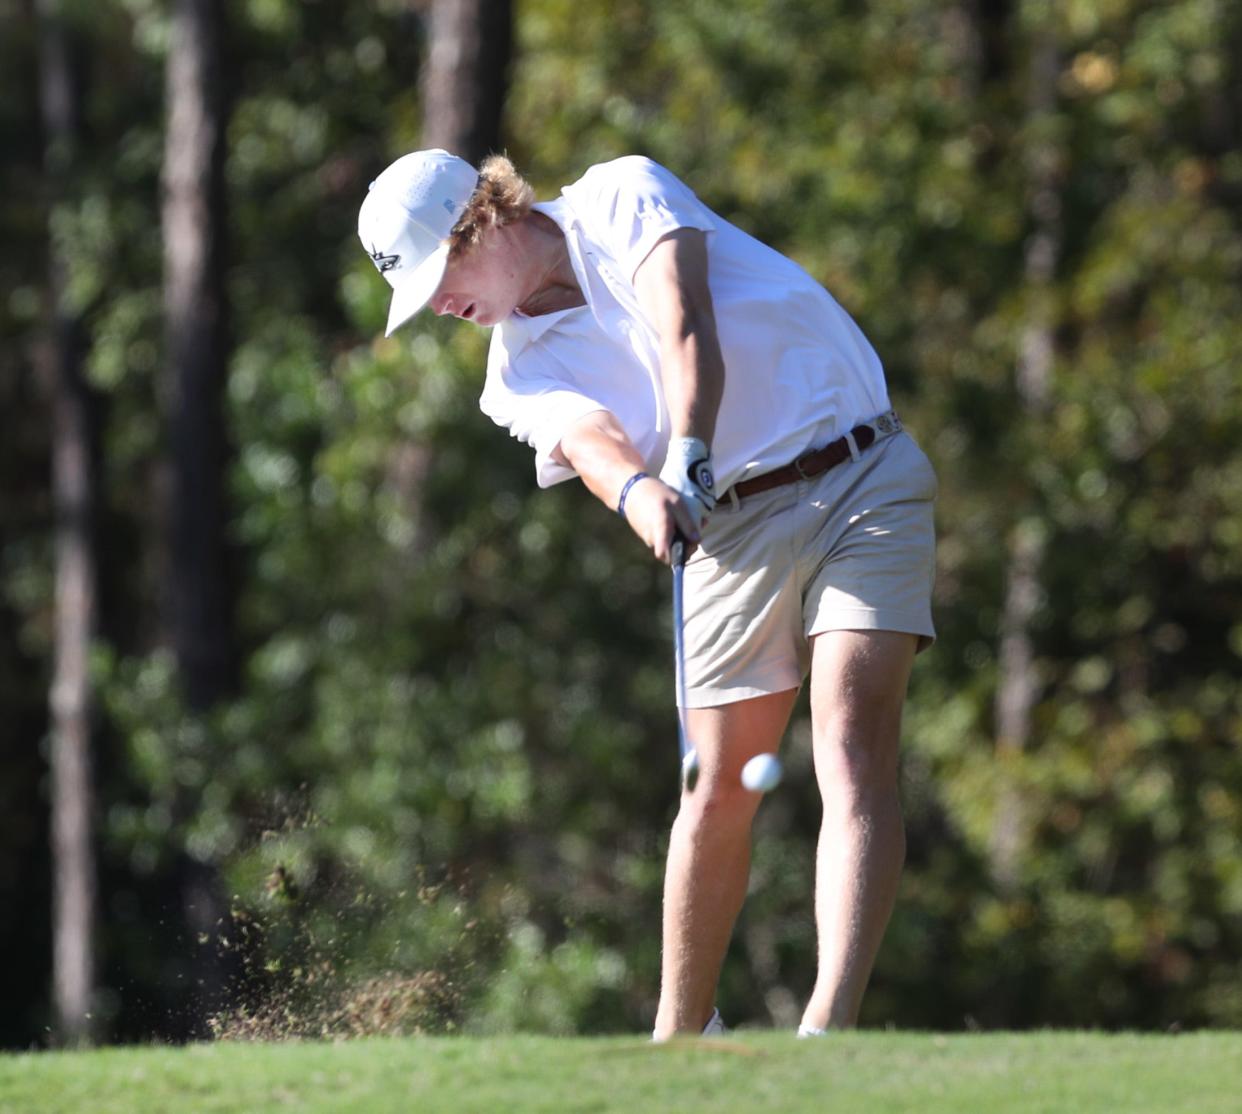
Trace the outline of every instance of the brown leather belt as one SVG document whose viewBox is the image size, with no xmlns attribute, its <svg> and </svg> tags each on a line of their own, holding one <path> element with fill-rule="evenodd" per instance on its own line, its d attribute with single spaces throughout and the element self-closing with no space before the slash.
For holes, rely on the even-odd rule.
<svg viewBox="0 0 1242 1114">
<path fill-rule="evenodd" d="M 735 495 L 740 499 L 803 479 L 809 479 L 821 474 L 870 447 L 881 433 L 886 435 L 901 430 L 901 424 L 894 411 L 890 412 L 869 423 L 864 423 L 855 427 L 846 435 L 822 448 L 808 452 L 787 465 L 736 484 L 722 497 L 722 503 Z"/>
</svg>

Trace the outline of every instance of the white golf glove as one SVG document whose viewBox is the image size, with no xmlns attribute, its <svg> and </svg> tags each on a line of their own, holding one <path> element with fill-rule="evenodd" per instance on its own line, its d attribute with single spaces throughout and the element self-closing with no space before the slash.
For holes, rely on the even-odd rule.
<svg viewBox="0 0 1242 1114">
<path fill-rule="evenodd" d="M 697 526 L 701 529 L 716 505 L 714 477 L 709 450 L 703 441 L 697 438 L 682 437 L 671 439 L 664 465 L 659 475 L 659 480 L 677 492 L 695 518 Z"/>
</svg>

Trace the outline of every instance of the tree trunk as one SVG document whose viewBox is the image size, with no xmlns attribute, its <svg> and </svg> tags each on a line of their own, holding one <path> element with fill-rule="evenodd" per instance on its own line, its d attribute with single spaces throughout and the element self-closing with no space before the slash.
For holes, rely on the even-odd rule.
<svg viewBox="0 0 1242 1114">
<path fill-rule="evenodd" d="M 224 407 L 229 342 L 224 270 L 226 217 L 224 167 L 227 104 L 223 86 L 223 0 L 175 0 L 166 75 L 167 118 L 163 174 L 163 212 L 167 421 L 170 471 L 162 520 L 165 568 L 161 610 L 164 639 L 174 653 L 183 696 L 190 713 L 203 713 L 235 690 L 238 673 L 227 526 L 226 486 L 229 454 Z M 194 940 L 213 933 L 225 907 L 216 892 L 214 865 L 183 857 L 179 883 L 187 939 Z M 201 1035 L 221 988 L 221 973 L 211 948 L 198 948 L 194 982 L 201 996 L 190 1022 L 191 1035 Z M 186 822 L 195 804 L 190 793 L 177 807 L 177 821 Z"/>
<path fill-rule="evenodd" d="M 477 166 L 483 158 L 501 148 L 500 126 L 508 83 L 508 72 L 512 46 L 512 0 L 431 0 L 428 22 L 428 48 L 422 75 L 423 116 L 421 146 L 444 148 Z M 431 447 L 425 443 L 403 442 L 390 454 L 385 471 L 385 483 L 408 513 L 414 526 L 405 550 L 413 559 L 430 544 L 420 514 L 422 485 L 431 465 Z"/>
<path fill-rule="evenodd" d="M 235 686 L 236 667 L 226 525 L 226 472 L 228 453 L 223 407 L 228 341 L 223 265 L 225 233 L 224 144 L 226 113 L 222 84 L 221 46 L 223 11 L 221 0 L 176 0 L 167 68 L 167 122 L 164 167 L 163 230 L 165 250 L 165 324 L 171 476 L 166 520 L 170 567 L 165 599 L 166 629 L 175 654 L 188 706 L 197 712 L 208 708 Z"/>
<path fill-rule="evenodd" d="M 1054 356 L 1053 283 L 1061 246 L 1061 150 L 1050 129 L 1054 122 L 1060 51 L 1054 33 L 1047 28 L 1034 36 L 1030 69 L 1027 164 L 1030 184 L 1029 203 L 1032 230 L 1026 244 L 1024 267 L 1029 309 L 1021 339 L 1015 379 L 1022 423 L 1031 434 L 1038 429 L 1048 412 Z M 1032 510 L 1017 521 L 1009 536 L 1006 592 L 1000 626 L 999 677 L 995 703 L 996 745 L 1001 761 L 1021 755 L 1029 746 L 1039 681 L 1031 628 L 1041 601 L 1040 577 L 1045 547 L 1043 525 Z M 1002 890 L 1012 889 L 1018 881 L 1028 825 L 1022 789 L 1005 774 L 990 845 L 993 879 Z"/>
<path fill-rule="evenodd" d="M 53 869 L 53 988 L 56 1041 L 73 1046 L 89 1042 L 93 1031 L 91 1005 L 95 989 L 94 927 L 96 922 L 97 880 L 93 849 L 94 794 L 92 764 L 95 699 L 88 660 L 97 625 L 96 536 L 98 409 L 84 375 L 81 323 L 66 297 L 68 263 L 49 228 L 49 293 L 52 310 L 51 334 L 43 353 L 52 411 L 52 490 L 55 519 L 55 631 L 50 698 L 51 740 L 51 813 Z M 80 92 L 59 0 L 38 0 L 41 105 L 48 191 L 54 205 L 72 185 L 77 162 Z"/>
<path fill-rule="evenodd" d="M 500 126 L 507 86 L 512 44 L 512 0 L 432 0 L 429 23 L 429 46 L 423 73 L 423 147 L 441 147 L 475 164 L 500 147 Z"/>
</svg>

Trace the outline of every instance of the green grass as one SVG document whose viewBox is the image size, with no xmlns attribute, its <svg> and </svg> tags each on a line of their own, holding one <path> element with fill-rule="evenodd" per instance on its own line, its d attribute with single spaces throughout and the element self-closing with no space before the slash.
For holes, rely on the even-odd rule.
<svg viewBox="0 0 1242 1114">
<path fill-rule="evenodd" d="M 337 1043 L 231 1043 L 0 1056 L 0 1110 L 5 1114 L 197 1114 L 201 1112 L 359 1112 L 604 1114 L 836 1111 L 916 1111 L 920 1114 L 1065 1114 L 1076 1111 L 1235 1114 L 1242 1108 L 1242 1034 L 1216 1033 L 1159 1036 L 1064 1033 L 958 1035 L 843 1033 L 819 1041 L 797 1041 L 787 1034 L 746 1032 L 718 1040 L 686 1040 L 656 1047 L 639 1038 L 559 1039 L 543 1037 L 374 1039 Z"/>
</svg>

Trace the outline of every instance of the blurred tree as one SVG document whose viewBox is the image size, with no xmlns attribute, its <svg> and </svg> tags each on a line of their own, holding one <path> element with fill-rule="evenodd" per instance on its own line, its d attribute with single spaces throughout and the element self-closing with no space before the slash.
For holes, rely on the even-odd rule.
<svg viewBox="0 0 1242 1114">
<path fill-rule="evenodd" d="M 1019 337 L 1015 372 L 1020 434 L 1038 454 L 1051 402 L 1055 338 L 1054 286 L 1061 249 L 1062 179 L 1066 169 L 1058 138 L 1057 91 L 1061 62 L 1057 33 L 1046 12 L 1042 21 L 1029 29 L 1025 160 L 1029 230 L 1023 254 L 1025 317 Z M 1032 624 L 1037 611 L 1048 603 L 1040 580 L 1046 539 L 1043 510 L 1028 494 L 1013 507 L 1018 516 L 1007 533 L 1004 596 L 1000 614 L 995 705 L 996 751 L 1002 772 L 1030 744 L 1033 732 L 1032 716 L 1040 690 Z M 1001 780 L 989 853 L 992 876 L 1001 890 L 1012 890 L 1019 879 L 1019 860 L 1028 846 L 1026 804 L 1021 787 Z"/>
<path fill-rule="evenodd" d="M 201 712 L 235 689 L 237 663 L 228 557 L 226 479 L 229 455 L 222 401 L 225 393 L 229 344 L 227 295 L 224 286 L 227 218 L 224 179 L 228 109 L 225 88 L 223 5 L 217 0 L 178 0 L 173 7 L 167 78 L 162 228 L 165 257 L 165 329 L 170 479 L 165 517 L 168 555 L 164 582 L 167 641 L 174 651 L 188 707 Z"/>
<path fill-rule="evenodd" d="M 68 292 L 73 246 L 57 226 L 61 203 L 79 189 L 81 81 L 61 0 L 38 0 L 45 186 L 51 205 L 48 252 L 50 327 L 42 352 L 52 405 L 52 492 L 55 517 L 55 631 L 50 691 L 53 888 L 53 983 L 57 1041 L 73 1045 L 91 1039 L 96 972 L 97 878 L 94 847 L 96 830 L 93 746 L 95 727 L 95 692 L 88 662 L 97 628 L 97 505 L 100 405 L 84 374 L 85 341 L 79 311 Z"/>
<path fill-rule="evenodd" d="M 422 70 L 423 146 L 447 149 L 477 166 L 484 156 L 500 149 L 501 121 L 505 103 L 512 46 L 512 0 L 428 0 L 428 46 Z"/>
<path fill-rule="evenodd" d="M 169 479 L 163 513 L 165 559 L 161 588 L 166 638 L 177 663 L 177 682 L 190 714 L 200 716 L 236 691 L 239 655 L 234 629 L 234 595 L 229 561 L 227 475 L 230 459 L 224 409 L 230 341 L 225 283 L 227 214 L 224 176 L 229 105 L 225 87 L 224 4 L 219 0 L 176 0 L 172 12 L 167 60 L 162 212 L 168 453 Z M 189 939 L 212 933 L 226 912 L 214 862 L 187 849 L 181 857 L 182 897 Z M 203 1014 L 198 1031 L 204 1034 L 206 1017 L 217 1005 L 222 982 L 211 949 L 198 949 L 197 980 Z M 198 787 L 186 783 L 176 811 L 181 822 L 199 810 Z"/>
<path fill-rule="evenodd" d="M 425 6 L 426 46 L 421 66 L 421 117 L 420 148 L 444 148 L 476 166 L 489 154 L 501 150 L 501 122 L 506 98 L 512 47 L 512 0 L 432 0 Z M 419 509 L 430 460 L 430 446 L 413 438 L 403 438 L 393 445 L 384 485 L 396 493 L 412 523 L 424 522 Z M 412 555 L 431 544 L 421 529 L 411 529 L 406 550 Z"/>
</svg>

